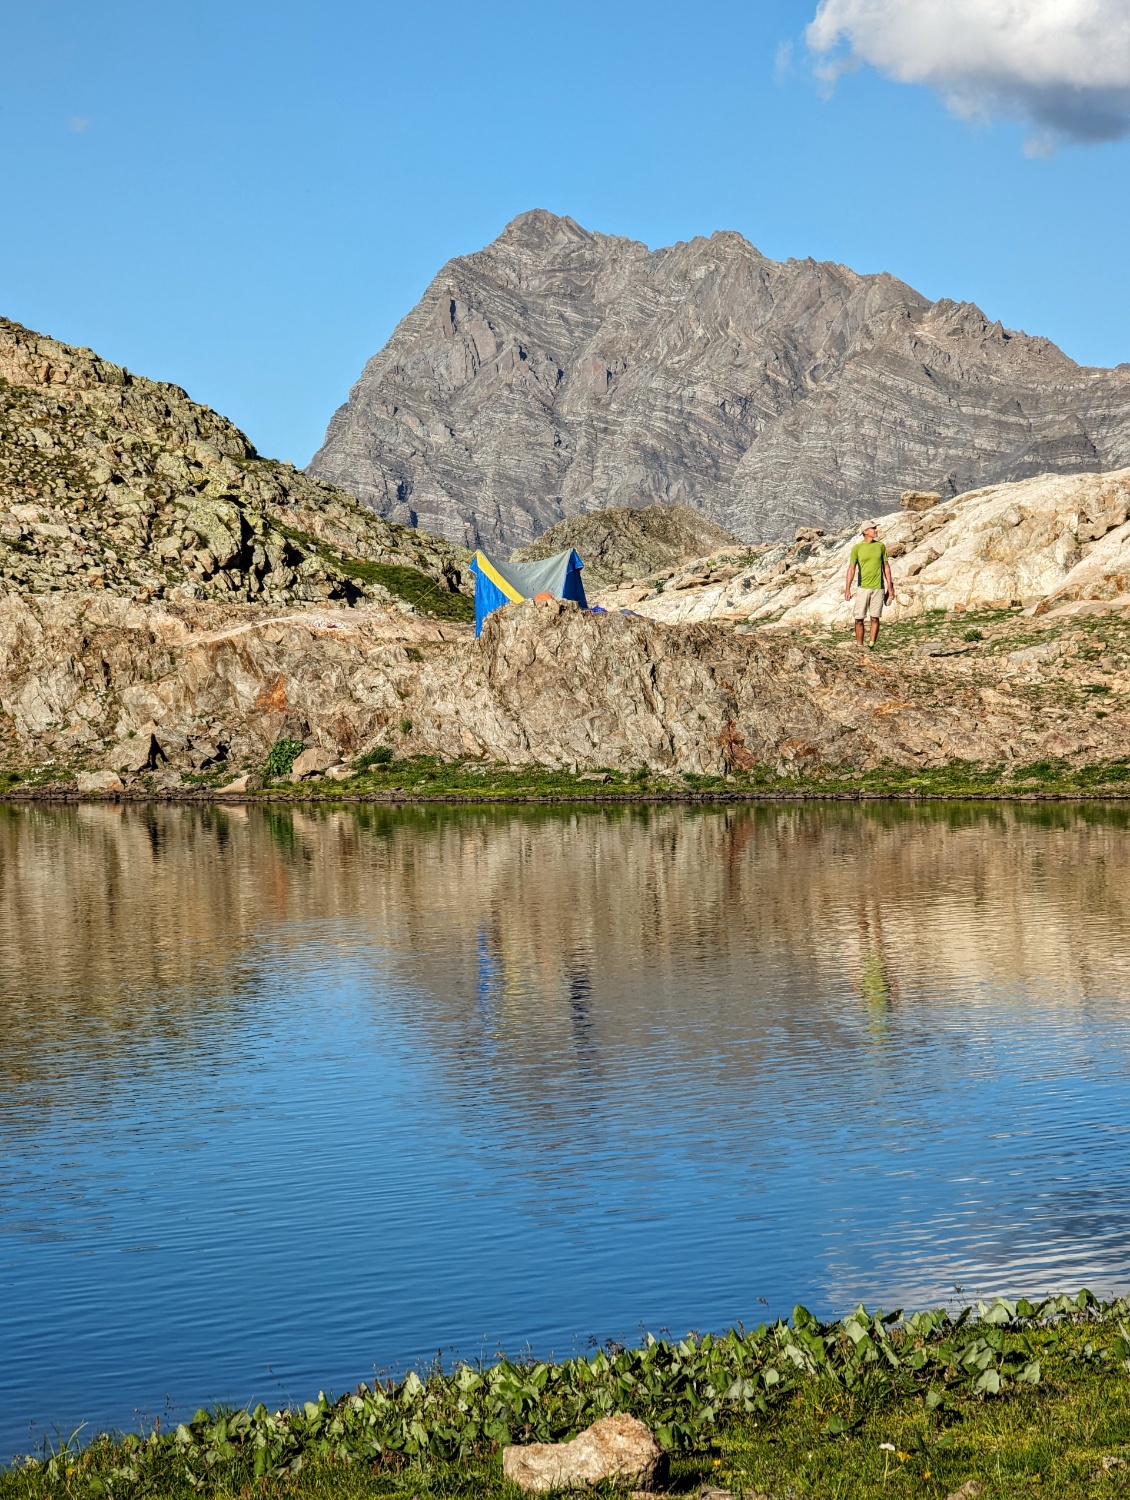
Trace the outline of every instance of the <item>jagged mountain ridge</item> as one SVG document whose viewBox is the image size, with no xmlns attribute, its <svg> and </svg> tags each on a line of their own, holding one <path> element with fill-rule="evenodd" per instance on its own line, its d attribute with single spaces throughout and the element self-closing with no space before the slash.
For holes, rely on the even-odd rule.
<svg viewBox="0 0 1130 1500">
<path fill-rule="evenodd" d="M 1047 472 L 1097 471 L 1130 465 L 1130 371 L 1081 368 L 1048 340 L 1005 329 L 971 304 L 929 300 L 889 274 L 863 275 L 833 263 L 771 261 L 735 232 L 722 232 L 655 251 L 625 238 L 587 232 L 570 219 L 537 210 L 518 217 L 484 250 L 449 261 L 363 373 L 332 421 L 308 471 L 347 488 L 380 513 L 468 546 L 522 547 L 566 517 L 590 510 L 665 503 L 688 504 L 747 541 L 783 538 L 801 524 L 833 528 L 896 505 L 902 489 L 935 490 L 947 498 L 978 487 Z"/>
</svg>

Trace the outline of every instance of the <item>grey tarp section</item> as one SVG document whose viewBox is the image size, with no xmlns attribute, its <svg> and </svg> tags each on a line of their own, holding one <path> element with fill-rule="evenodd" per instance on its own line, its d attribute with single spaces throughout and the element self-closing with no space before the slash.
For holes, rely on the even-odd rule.
<svg viewBox="0 0 1130 1500">
<path fill-rule="evenodd" d="M 494 569 L 519 593 L 525 598 L 534 598 L 538 593 L 547 592 L 559 598 L 563 595 L 567 576 L 572 566 L 579 567 L 584 566 L 573 550 L 568 549 L 548 558 L 536 561 L 522 562 L 501 561 L 487 553 L 483 553 Z"/>
</svg>

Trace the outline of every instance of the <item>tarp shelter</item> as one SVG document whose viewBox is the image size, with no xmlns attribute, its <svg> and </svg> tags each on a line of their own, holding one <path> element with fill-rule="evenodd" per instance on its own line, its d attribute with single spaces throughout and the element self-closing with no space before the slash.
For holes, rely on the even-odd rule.
<svg viewBox="0 0 1130 1500">
<path fill-rule="evenodd" d="M 542 593 L 550 593 L 554 598 L 573 600 L 583 608 L 588 608 L 581 577 L 582 561 L 574 549 L 570 549 L 545 559 L 529 562 L 500 562 L 479 551 L 474 554 L 470 565 L 475 577 L 475 635 L 479 636 L 485 619 L 493 611 L 509 603 L 535 598 Z"/>
</svg>

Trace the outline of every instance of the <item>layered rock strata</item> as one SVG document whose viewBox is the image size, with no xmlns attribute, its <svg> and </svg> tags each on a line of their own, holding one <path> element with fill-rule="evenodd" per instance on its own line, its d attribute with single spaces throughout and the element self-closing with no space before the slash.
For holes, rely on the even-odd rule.
<svg viewBox="0 0 1130 1500">
<path fill-rule="evenodd" d="M 400 756 L 425 752 L 453 760 L 720 774 L 766 765 L 782 773 L 826 767 L 860 771 L 884 763 L 936 767 L 951 759 L 1032 761 L 1052 755 L 1093 762 L 1126 753 L 1128 673 L 1115 680 L 1099 660 L 1085 665 L 1106 696 L 1101 717 L 1065 703 L 1067 643 L 1054 639 L 1022 660 L 924 657 L 883 659 L 849 645 L 773 632 L 741 633 L 715 622 L 671 627 L 627 614 L 593 615 L 567 603 L 512 605 L 492 616 L 477 643 L 466 626 L 444 625 L 365 605 L 349 610 L 306 610 L 273 617 L 257 606 L 165 605 L 74 593 L 0 599 L 0 762 L 53 762 L 64 781 L 76 766 L 121 770 L 123 750 L 140 743 L 148 772 L 173 772 L 228 761 L 235 770 L 260 767 L 275 740 L 291 737 L 345 759 L 379 744 Z M 1032 695 L 1044 678 L 1055 682 L 1055 702 Z"/>
<path fill-rule="evenodd" d="M 689 505 L 747 541 L 780 540 L 801 524 L 835 530 L 869 511 L 890 511 L 904 488 L 938 493 L 946 499 L 976 487 L 1037 475 L 1113 469 L 1130 464 L 1130 368 L 1083 369 L 1046 339 L 1007 329 L 970 303 L 932 302 L 889 274 L 863 275 L 831 262 L 769 260 L 735 232 L 654 250 L 625 238 L 588 232 L 571 220 L 536 210 L 518 218 L 485 250 L 449 261 L 362 374 L 330 426 L 309 472 L 344 486 L 380 513 L 468 546 L 523 547 L 559 521 L 594 509 L 676 503 Z"/>
<path fill-rule="evenodd" d="M 0 319 L 0 588 L 39 593 L 84 586 L 134 598 L 261 600 L 276 606 L 303 601 L 367 599 L 389 601 L 404 594 L 451 614 L 451 596 L 470 586 L 465 554 L 440 541 L 382 520 L 348 494 L 279 463 L 260 458 L 241 431 L 173 386 L 140 378 L 84 349 L 72 348 Z"/>
</svg>

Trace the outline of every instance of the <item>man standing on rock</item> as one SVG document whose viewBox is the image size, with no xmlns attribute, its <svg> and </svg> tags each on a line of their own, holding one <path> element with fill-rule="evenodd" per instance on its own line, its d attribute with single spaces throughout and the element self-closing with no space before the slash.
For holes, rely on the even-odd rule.
<svg viewBox="0 0 1130 1500">
<path fill-rule="evenodd" d="M 884 603 L 895 599 L 895 594 L 887 550 L 884 544 L 878 540 L 878 525 L 874 522 L 867 522 L 862 529 L 863 540 L 853 546 L 845 582 L 845 600 L 852 600 L 852 588 L 858 574 L 859 587 L 855 596 L 854 619 L 857 645 L 862 646 L 864 641 L 864 620 L 870 618 L 869 648 L 873 648 L 878 637 Z"/>
</svg>

